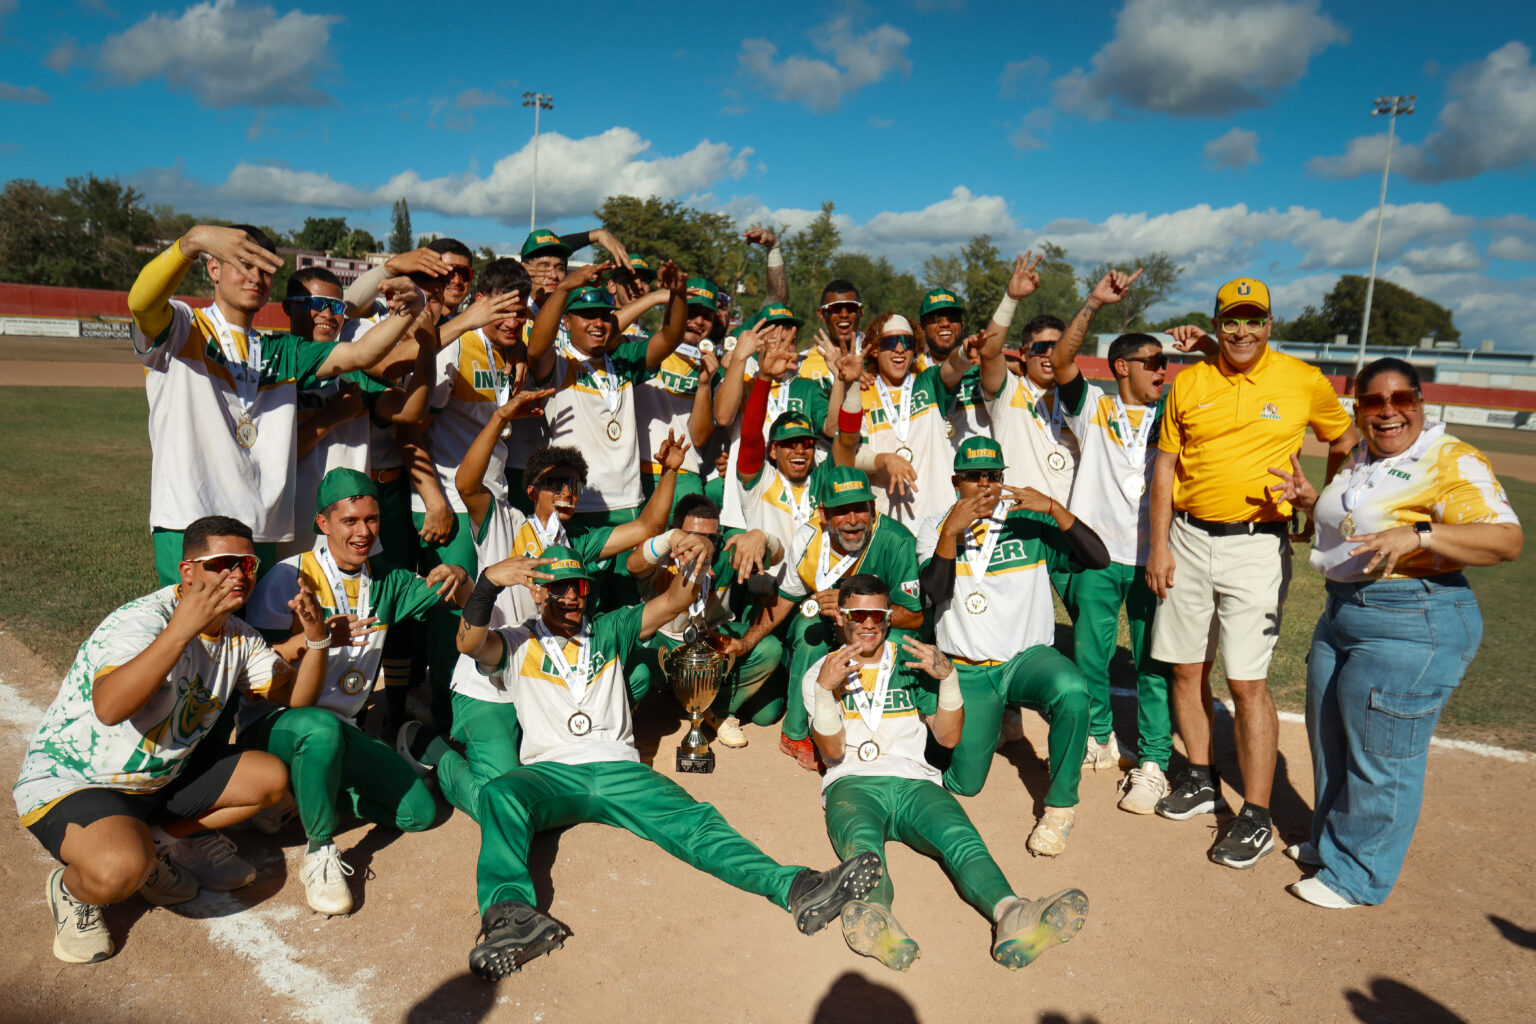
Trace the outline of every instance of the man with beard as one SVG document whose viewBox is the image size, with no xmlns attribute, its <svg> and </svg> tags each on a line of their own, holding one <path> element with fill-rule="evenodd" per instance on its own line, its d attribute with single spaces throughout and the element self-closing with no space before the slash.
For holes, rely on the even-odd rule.
<svg viewBox="0 0 1536 1024">
<path fill-rule="evenodd" d="M 207 515 L 230 514 L 249 525 L 260 554 L 273 558 L 276 544 L 293 538 L 297 392 L 322 380 L 373 365 L 404 335 L 422 306 L 421 292 L 404 276 L 388 280 L 391 315 L 354 342 L 307 343 L 293 334 L 264 337 L 251 324 L 268 299 L 273 275 L 281 265 L 267 237 L 257 227 L 196 225 L 142 269 L 128 296 L 136 355 L 145 367 L 152 455 L 150 515 L 158 577 L 167 586 L 180 578 L 181 533 L 189 522 Z M 193 263 L 205 256 L 215 298 L 209 306 L 195 310 L 172 297 Z"/>
</svg>

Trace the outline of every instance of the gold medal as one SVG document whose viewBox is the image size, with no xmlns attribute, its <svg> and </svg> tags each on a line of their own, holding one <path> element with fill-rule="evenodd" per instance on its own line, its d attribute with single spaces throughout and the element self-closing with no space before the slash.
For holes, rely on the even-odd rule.
<svg viewBox="0 0 1536 1024">
<path fill-rule="evenodd" d="M 1138 474 L 1133 474 L 1124 478 L 1121 482 L 1121 486 L 1124 493 L 1133 500 L 1139 499 L 1145 491 L 1145 478 Z"/>
<path fill-rule="evenodd" d="M 953 422 L 949 422 L 947 421 L 945 425 L 946 438 L 953 438 L 955 435 L 955 427 Z"/>
<path fill-rule="evenodd" d="M 574 736 L 580 737 L 589 734 L 592 728 L 592 720 L 585 712 L 577 711 L 570 716 L 567 723 L 569 732 Z"/>
<path fill-rule="evenodd" d="M 1066 455 L 1059 449 L 1054 449 L 1048 455 L 1046 461 L 1050 469 L 1059 472 L 1063 470 L 1067 467 L 1068 461 Z"/>
<path fill-rule="evenodd" d="M 607 425 L 606 430 L 608 438 L 612 441 L 618 441 L 622 435 L 622 426 L 615 420 L 610 420 Z"/>
<path fill-rule="evenodd" d="M 1340 534 L 1341 538 L 1346 539 L 1354 535 L 1355 525 L 1352 514 L 1346 514 L 1340 524 Z"/>
<path fill-rule="evenodd" d="M 857 749 L 857 756 L 861 762 L 871 762 L 875 760 L 879 757 L 881 751 L 879 745 L 873 740 L 867 740 L 860 744 Z"/>
<path fill-rule="evenodd" d="M 896 449 L 895 454 L 911 463 L 913 456 L 913 450 L 904 444 Z"/>
<path fill-rule="evenodd" d="M 235 428 L 235 438 L 241 447 L 248 449 L 253 447 L 257 439 L 257 429 L 253 421 L 248 418 L 242 418 Z"/>
<path fill-rule="evenodd" d="M 979 591 L 968 594 L 964 601 L 964 606 L 968 612 L 979 615 L 987 611 L 988 603 L 986 596 Z"/>
<path fill-rule="evenodd" d="M 715 353 L 715 345 L 713 341 L 707 338 L 700 341 L 698 349 L 701 354 L 707 355 Z"/>
<path fill-rule="evenodd" d="M 354 669 L 345 673 L 339 680 L 340 689 L 347 695 L 355 695 L 363 691 L 366 684 L 366 677 L 360 670 Z"/>
<path fill-rule="evenodd" d="M 815 619 L 820 613 L 820 604 L 814 597 L 810 597 L 803 602 L 800 609 L 802 616 L 808 619 Z"/>
</svg>

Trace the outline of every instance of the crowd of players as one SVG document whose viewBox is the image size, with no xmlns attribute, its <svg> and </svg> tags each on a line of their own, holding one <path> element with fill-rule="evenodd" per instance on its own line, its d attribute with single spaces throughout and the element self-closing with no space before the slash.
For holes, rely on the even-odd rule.
<svg viewBox="0 0 1536 1024">
<path fill-rule="evenodd" d="M 1076 362 L 1097 311 L 1123 300 L 1137 273 L 1108 272 L 1069 323 L 1038 315 L 1009 338 L 1017 305 L 1038 287 L 1037 260 L 1021 256 L 990 322 L 967 324 L 960 296 L 940 287 L 909 312 L 866 309 L 854 282 L 829 281 L 811 320 L 789 309 L 784 259 L 770 231 L 746 232 L 767 254 L 767 302 L 742 312 L 711 282 L 631 253 L 608 231 L 530 234 L 519 256 L 475 266 L 469 248 L 449 238 L 392 258 L 345 289 L 323 268 L 294 272 L 282 300 L 288 331 L 254 330 L 280 260 L 257 228 L 197 226 L 145 267 L 128 298 L 149 398 L 153 551 L 161 588 L 114 611 L 83 646 L 30 747 L 14 795 L 22 821 L 62 865 L 47 881 L 59 958 L 90 963 L 114 952 L 101 908 L 138 894 L 160 906 L 255 878 L 224 829 L 243 820 L 274 834 L 296 815 L 307 842 L 301 873 L 309 906 L 326 915 L 351 911 L 350 869 L 333 839 L 345 814 L 413 832 L 441 820 L 439 796 L 479 824 L 482 931 L 469 960 L 476 974 L 499 978 L 564 941 L 565 928 L 537 909 L 526 860 L 533 832 L 585 820 L 625 827 L 702 869 L 786 908 L 806 934 L 836 920 L 853 950 L 905 970 L 919 952 L 894 915 L 882 849 L 894 839 L 942 860 L 966 900 L 994 923 L 994 960 L 1016 969 L 1082 929 L 1089 901 L 1079 888 L 1031 899 L 1014 892 L 957 799 L 983 788 L 997 748 L 1022 738 L 1021 708 L 1048 723 L 1049 787 L 1026 846 L 1036 856 L 1061 856 L 1074 830 L 1082 771 L 1125 771 L 1120 809 L 1182 820 L 1214 812 L 1221 799 L 1211 760 L 1209 670 L 1219 639 L 1235 702 L 1245 804 L 1209 850 L 1216 863 L 1246 869 L 1275 846 L 1267 807 L 1275 760 L 1275 713 L 1264 683 L 1289 572 L 1290 506 L 1282 480 L 1308 426 L 1330 446 L 1330 477 L 1359 435 L 1318 371 L 1268 349 L 1269 295 L 1262 282 L 1240 277 L 1218 291 L 1213 334 L 1192 325 L 1170 331 L 1173 348 L 1199 359 L 1165 401 L 1168 358 L 1158 337 L 1126 333 L 1107 348 L 1108 390 L 1087 381 Z M 632 708 L 663 681 L 656 655 L 703 626 L 734 665 L 708 717 L 719 747 L 774 742 L 799 768 L 822 773 L 826 830 L 840 864 L 824 871 L 778 864 L 638 755 Z M 1113 729 L 1108 671 L 1125 610 L 1138 698 L 1136 743 L 1121 745 Z M 194 261 L 205 260 L 216 295 L 201 309 L 171 298 Z M 1075 658 L 1057 651 L 1053 589 L 1075 622 Z M 1175 712 L 1190 763 L 1169 780 Z M 595 243 L 609 258 L 572 268 L 569 256 Z"/>
</svg>

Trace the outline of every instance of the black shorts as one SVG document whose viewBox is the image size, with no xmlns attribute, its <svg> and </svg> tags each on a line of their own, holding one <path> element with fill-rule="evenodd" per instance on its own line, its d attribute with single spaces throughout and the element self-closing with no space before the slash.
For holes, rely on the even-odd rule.
<svg viewBox="0 0 1536 1024">
<path fill-rule="evenodd" d="M 61 862 L 60 849 L 69 825 L 88 826 L 107 817 L 124 816 L 135 818 L 147 824 L 199 817 L 212 808 L 228 786 L 242 752 L 232 747 L 224 747 L 216 753 L 191 764 L 171 783 L 154 792 L 134 793 L 103 788 L 89 788 L 76 791 L 59 800 L 44 816 L 26 827 L 53 857 Z"/>
</svg>

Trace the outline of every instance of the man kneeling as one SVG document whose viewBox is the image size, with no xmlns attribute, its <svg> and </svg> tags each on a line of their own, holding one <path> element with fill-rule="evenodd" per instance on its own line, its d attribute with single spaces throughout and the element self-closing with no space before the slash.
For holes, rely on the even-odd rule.
<svg viewBox="0 0 1536 1024">
<path fill-rule="evenodd" d="M 469 955 L 471 971 L 494 980 L 516 971 L 527 961 L 561 946 L 567 934 L 563 926 L 534 908 L 535 895 L 528 871 L 528 847 L 535 832 L 582 822 L 599 822 L 628 830 L 731 885 L 764 896 L 790 911 L 800 932 L 811 935 L 840 913 L 847 901 L 864 897 L 880 878 L 879 858 L 871 853 L 858 854 L 826 873 L 777 863 L 734 830 L 712 805 L 695 801 L 683 788 L 643 763 L 633 740 L 629 693 L 622 667 L 637 644 L 688 608 L 698 594 L 698 574 L 714 559 L 710 541 L 687 533 L 675 542 L 671 553 L 682 568 L 669 588 L 646 603 L 585 617 L 591 577 L 569 548 L 549 546 L 541 559 L 511 558 L 485 570 L 465 608 L 458 644 L 513 699 L 522 728 L 521 766 L 486 784 L 480 794 L 481 851 L 478 868 L 478 897 L 482 916 L 482 939 Z M 520 626 L 487 630 L 491 606 L 501 586 L 528 584 L 541 608 L 540 617 Z"/>
<path fill-rule="evenodd" d="M 259 566 L 249 527 L 231 518 L 210 515 L 191 523 L 182 536 L 181 582 L 129 602 L 108 615 L 81 648 L 29 747 L 13 794 L 22 823 L 63 866 L 51 873 L 46 887 L 55 925 L 54 954 L 67 963 L 90 963 L 109 958 L 115 949 L 100 909 L 139 893 L 152 905 L 169 905 L 191 900 L 202 886 L 231 890 L 252 881 L 254 869 L 233 854 L 233 844 L 211 830 L 239 823 L 281 798 L 289 778 L 281 760 L 265 752 L 237 752 L 223 741 L 230 727 L 221 713 L 238 690 L 294 707 L 314 703 L 324 680 L 328 634 L 314 595 L 303 588 L 288 604 L 318 649 L 304 648 L 296 670 L 278 658 L 257 631 L 230 615 L 246 602 Z"/>
<path fill-rule="evenodd" d="M 888 586 L 877 577 L 860 573 L 839 581 L 836 623 L 844 646 L 812 664 L 801 681 L 802 696 L 811 718 L 813 738 L 827 766 L 822 789 L 828 835 L 840 857 L 882 852 L 892 838 L 942 862 L 963 898 L 994 921 L 993 959 L 1011 969 L 1023 968 L 1051 946 L 1069 941 L 1083 926 L 1089 905 L 1084 892 L 1071 888 L 1034 902 L 1017 897 L 957 800 L 943 787 L 939 771 L 924 760 L 928 730 L 939 744 L 952 749 L 960 739 L 965 714 L 957 671 L 939 649 L 904 635 L 900 648 L 887 638 L 890 610 Z M 845 939 L 854 951 L 898 970 L 907 970 L 920 951 L 891 913 L 893 893 L 889 878 L 884 876 L 867 898 L 846 903 L 841 920 Z"/>
</svg>

